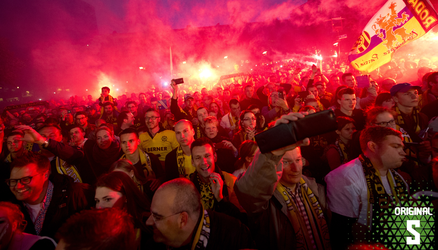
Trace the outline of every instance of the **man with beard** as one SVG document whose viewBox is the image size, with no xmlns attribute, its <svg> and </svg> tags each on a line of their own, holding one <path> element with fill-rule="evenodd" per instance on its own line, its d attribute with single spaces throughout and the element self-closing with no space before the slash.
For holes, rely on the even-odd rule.
<svg viewBox="0 0 438 250">
<path fill-rule="evenodd" d="M 94 124 L 88 123 L 88 117 L 87 113 L 83 111 L 78 111 L 80 112 L 75 113 L 75 123 L 80 126 L 85 133 L 85 138 L 91 139 L 95 139 L 95 133 L 96 127 Z"/>
<path fill-rule="evenodd" d="M 167 154 L 179 146 L 178 142 L 176 139 L 175 132 L 171 130 L 165 130 L 161 125 L 160 121 L 161 119 L 157 110 L 149 109 L 145 114 L 145 121 L 147 129 L 145 133 L 140 134 L 139 138 L 141 142 L 141 146 L 142 150 L 148 153 L 152 153 L 156 155 L 164 167 L 164 164 Z"/>
<path fill-rule="evenodd" d="M 103 103 L 103 108 L 104 112 L 102 116 L 101 117 L 107 122 L 105 123 L 111 124 L 115 126 L 117 126 L 117 121 L 118 113 L 119 112 L 115 111 L 113 104 L 109 103 L 105 103 L 104 105 Z"/>
</svg>

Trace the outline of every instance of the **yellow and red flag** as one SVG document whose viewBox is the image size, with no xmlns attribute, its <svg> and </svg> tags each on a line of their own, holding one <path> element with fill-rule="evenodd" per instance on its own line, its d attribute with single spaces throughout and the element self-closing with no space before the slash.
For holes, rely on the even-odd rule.
<svg viewBox="0 0 438 250">
<path fill-rule="evenodd" d="M 391 61 L 392 54 L 402 46 L 421 37 L 438 24 L 438 15 L 429 0 L 389 0 L 371 19 L 368 23 L 349 54 L 348 58 L 354 68 L 362 72 L 368 73 Z"/>
</svg>

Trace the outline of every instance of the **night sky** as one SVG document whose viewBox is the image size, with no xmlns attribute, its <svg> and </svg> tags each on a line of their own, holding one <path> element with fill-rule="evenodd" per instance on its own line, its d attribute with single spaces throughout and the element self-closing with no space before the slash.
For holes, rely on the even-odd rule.
<svg viewBox="0 0 438 250">
<path fill-rule="evenodd" d="M 234 64 L 247 61 L 254 65 L 261 60 L 263 50 L 268 52 L 264 59 L 271 60 L 286 59 L 288 55 L 296 53 L 313 56 L 316 50 L 321 50 L 323 56 L 331 56 L 338 48 L 333 46 L 339 35 L 344 34 L 348 37 L 339 43 L 345 55 L 349 51 L 367 23 L 386 1 L 382 0 L 367 1 L 349 0 L 245 0 L 212 0 L 208 1 L 182 0 L 42 0 L 1 0 L 0 5 L 0 78 L 0 86 L 11 89 L 21 88 L 43 99 L 54 93 L 67 97 L 72 94 L 85 95 L 91 93 L 98 96 L 100 87 L 108 85 L 119 86 L 120 91 L 132 91 L 139 88 L 143 89 L 170 79 L 169 50 L 172 46 L 173 68 L 183 77 L 197 74 L 201 68 L 210 67 L 217 78 L 232 71 Z M 338 33 L 332 28 L 331 18 L 344 17 L 343 29 Z"/>
<path fill-rule="evenodd" d="M 240 13 L 243 20 L 247 22 L 251 22 L 258 21 L 263 19 L 263 13 L 267 13 L 282 8 L 282 12 L 286 13 L 289 8 L 293 8 L 307 2 L 306 0 L 259 0 L 237 1 L 209 0 L 205 1 L 188 0 L 162 0 L 155 3 L 151 0 L 149 5 L 153 6 L 157 17 L 165 24 L 174 29 L 179 29 L 184 28 L 188 25 L 197 27 L 202 26 L 212 26 L 218 23 L 223 24 L 230 24 L 233 16 L 235 12 Z M 99 28 L 102 32 L 106 32 L 116 30 L 119 32 L 123 32 L 127 30 L 125 19 L 129 13 L 128 9 L 129 1 L 111 0 L 83 0 L 96 8 L 96 12 Z"/>
</svg>

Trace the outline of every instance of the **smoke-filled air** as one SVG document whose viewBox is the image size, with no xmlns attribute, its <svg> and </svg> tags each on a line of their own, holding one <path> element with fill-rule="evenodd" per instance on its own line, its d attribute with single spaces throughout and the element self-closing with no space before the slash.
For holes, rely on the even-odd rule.
<svg viewBox="0 0 438 250">
<path fill-rule="evenodd" d="M 208 88 L 217 82 L 220 76 L 233 73 L 237 64 L 240 71 L 250 71 L 264 63 L 295 58 L 313 63 L 318 63 L 316 55 L 326 58 L 341 57 L 337 60 L 346 60 L 346 55 L 368 21 L 385 2 L 381 0 L 369 1 L 364 5 L 361 1 L 321 0 L 260 0 L 238 1 L 234 0 L 190 1 L 99 0 L 15 1 L 9 0 L 0 2 L 0 54 L 0 84 L 5 88 L 25 88 L 35 99 L 50 99 L 55 95 L 65 98 L 75 95 L 91 95 L 97 98 L 103 85 L 112 87 L 115 96 L 146 89 L 152 86 L 162 87 L 169 84 L 170 79 L 182 77 Z M 424 41 L 416 41 L 395 55 L 415 54 L 417 59 L 422 53 L 428 56 L 437 54 L 438 46 L 419 46 L 418 44 L 436 41 L 437 34 L 431 32 Z M 346 39 L 338 40 L 338 36 L 346 34 Z M 431 57 L 430 61 L 436 61 L 437 57 Z"/>
</svg>

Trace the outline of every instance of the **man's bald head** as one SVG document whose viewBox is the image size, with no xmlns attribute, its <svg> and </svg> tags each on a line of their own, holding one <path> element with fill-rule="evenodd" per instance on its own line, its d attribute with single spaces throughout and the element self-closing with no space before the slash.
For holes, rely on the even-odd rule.
<svg viewBox="0 0 438 250">
<path fill-rule="evenodd" d="M 173 213 L 184 211 L 188 213 L 191 217 L 197 219 L 202 208 L 200 200 L 200 195 L 196 188 L 192 182 L 185 178 L 178 178 L 170 181 L 166 182 L 159 187 L 156 192 L 155 196 L 158 197 L 162 195 L 174 197 L 173 202 L 172 209 Z"/>
<path fill-rule="evenodd" d="M 193 125 L 192 124 L 189 120 L 183 119 L 179 120 L 175 125 L 175 131 L 178 125 L 178 127 L 183 126 L 188 126 L 192 129 L 193 129 Z"/>
<path fill-rule="evenodd" d="M 191 122 L 187 120 L 181 120 L 176 123 L 174 130 L 175 130 L 175 135 L 178 142 L 182 147 L 188 146 L 189 147 L 194 140 L 195 133 Z"/>
</svg>

